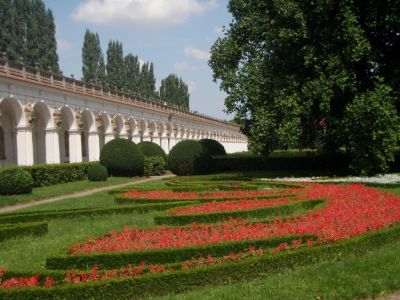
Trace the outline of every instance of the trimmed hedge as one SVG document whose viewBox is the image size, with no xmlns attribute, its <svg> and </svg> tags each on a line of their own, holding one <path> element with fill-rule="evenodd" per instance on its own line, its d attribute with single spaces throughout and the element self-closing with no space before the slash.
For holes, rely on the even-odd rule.
<svg viewBox="0 0 400 300">
<path fill-rule="evenodd" d="M 227 154 L 225 149 L 223 145 L 217 141 L 212 139 L 202 139 L 198 141 L 207 149 L 207 150 L 211 156 L 218 155 L 225 155 Z"/>
<path fill-rule="evenodd" d="M 375 249 L 400 239 L 400 226 L 393 226 L 388 228 L 349 239 L 332 244 L 294 250 L 273 255 L 265 255 L 261 257 L 250 258 L 242 261 L 225 263 L 221 265 L 202 267 L 195 270 L 180 270 L 176 272 L 152 274 L 142 276 L 91 282 L 86 284 L 72 285 L 62 285 L 47 289 L 41 288 L 31 288 L 7 290 L 0 288 L 0 298 L 5 300 L 24 299 L 85 299 L 89 298 L 102 299 L 139 299 L 151 295 L 165 295 L 169 293 L 178 293 L 204 286 L 225 284 L 226 282 L 233 283 L 261 278 L 293 268 L 331 260 L 338 260 L 349 255 L 363 255 L 369 250 Z"/>
<path fill-rule="evenodd" d="M 284 236 L 275 238 L 240 241 L 226 242 L 194 247 L 170 248 L 155 249 L 139 251 L 110 253 L 92 254 L 66 255 L 53 257 L 46 259 L 46 267 L 49 269 L 61 270 L 76 269 L 89 269 L 96 265 L 102 268 L 117 268 L 123 265 L 134 264 L 140 264 L 141 262 L 159 264 L 182 262 L 197 257 L 210 255 L 215 257 L 219 257 L 233 253 L 245 251 L 251 246 L 264 249 L 277 247 L 280 243 L 289 242 L 300 238 L 305 239 L 311 238 L 316 239 L 315 235 L 309 234 L 307 235 L 300 235 Z"/>
<path fill-rule="evenodd" d="M 133 198 L 126 198 L 119 196 L 114 198 L 114 202 L 118 204 L 124 205 L 131 204 L 138 204 L 161 203 L 176 202 L 183 201 L 188 202 L 190 201 L 202 203 L 213 202 L 231 201 L 243 199 L 243 197 L 219 198 L 215 198 L 193 199 L 155 199 Z M 245 197 L 245 199 L 251 200 L 264 199 L 262 200 L 271 199 L 286 198 L 296 196 L 293 194 L 284 194 L 280 195 L 257 196 L 249 197 Z"/>
<path fill-rule="evenodd" d="M 106 181 L 108 177 L 108 173 L 107 168 L 100 164 L 94 164 L 88 168 L 88 179 L 91 181 Z"/>
<path fill-rule="evenodd" d="M 193 175 L 200 174 L 204 174 L 210 171 L 210 167 L 212 164 L 212 159 L 206 148 L 201 144 L 197 141 L 191 140 L 185 140 L 176 144 L 171 150 L 168 156 L 168 165 L 170 170 L 175 174 L 181 176 Z"/>
<path fill-rule="evenodd" d="M 140 149 L 145 157 L 149 157 L 160 156 L 164 159 L 165 163 L 167 160 L 167 156 L 164 150 L 157 144 L 152 142 L 147 141 L 143 141 L 137 144 L 137 145 L 139 149 Z"/>
<path fill-rule="evenodd" d="M 142 153 L 136 144 L 129 140 L 120 138 L 118 138 L 108 142 L 103 147 L 100 154 L 100 163 L 106 167 L 110 175 L 115 176 L 142 176 L 144 171 L 144 157 Z"/>
<path fill-rule="evenodd" d="M 46 234 L 48 231 L 48 224 L 45 222 L 39 222 L 35 223 L 12 224 L 10 224 L 0 225 L 0 241 L 2 241 L 13 238 L 22 236 L 33 235 L 38 236 Z"/>
<path fill-rule="evenodd" d="M 159 156 L 145 156 L 144 159 L 144 175 L 148 177 L 151 176 L 156 176 L 163 175 L 165 172 L 166 166 L 166 162 L 163 157 Z"/>
<path fill-rule="evenodd" d="M 309 210 L 315 208 L 316 206 L 325 202 L 325 200 L 308 200 L 293 202 L 277 206 L 272 206 L 248 210 L 229 211 L 217 213 L 209 213 L 186 215 L 174 215 L 156 216 L 154 219 L 156 225 L 184 225 L 194 223 L 213 223 L 223 221 L 232 218 L 262 218 L 280 215 L 288 215 L 293 213 L 299 209 L 304 209 Z"/>
<path fill-rule="evenodd" d="M 33 181 L 32 177 L 28 171 L 24 170 L 16 167 L 14 168 L 10 168 L 4 171 L 0 172 L 0 195 L 11 195 L 28 194 L 32 192 L 33 185 Z"/>
<path fill-rule="evenodd" d="M 161 204 L 154 204 L 130 206 L 114 206 L 103 208 L 74 209 L 66 210 L 59 210 L 39 212 L 27 212 L 4 214 L 0 214 L 0 224 L 13 223 L 29 222 L 47 220 L 69 218 L 89 217 L 103 215 L 121 214 L 142 213 L 152 211 L 160 211 L 189 204 L 193 202 L 184 202 L 172 202 Z"/>
</svg>

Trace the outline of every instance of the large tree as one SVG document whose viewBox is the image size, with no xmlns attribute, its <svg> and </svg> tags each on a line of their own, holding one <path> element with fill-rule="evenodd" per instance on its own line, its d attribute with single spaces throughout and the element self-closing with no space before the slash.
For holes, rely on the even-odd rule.
<svg viewBox="0 0 400 300">
<path fill-rule="evenodd" d="M 171 74 L 161 81 L 160 92 L 160 97 L 162 101 L 166 101 L 167 103 L 172 104 L 178 105 L 189 109 L 189 101 L 190 95 L 188 91 L 188 87 L 186 83 L 180 78 L 175 74 Z"/>
<path fill-rule="evenodd" d="M 125 64 L 123 50 L 123 46 L 121 42 L 115 41 L 110 41 L 108 45 L 107 54 L 107 63 L 106 67 L 107 73 L 107 81 L 110 88 L 113 89 L 123 90 L 125 86 Z"/>
<path fill-rule="evenodd" d="M 95 84 L 106 85 L 106 78 L 104 58 L 101 47 L 100 42 L 99 35 L 96 33 L 94 33 L 87 29 L 85 33 L 83 45 L 82 50 L 82 68 L 83 80 L 90 83 Z"/>
<path fill-rule="evenodd" d="M 235 113 L 244 125 L 243 130 L 250 138 L 252 148 L 257 152 L 267 154 L 275 148 L 285 148 L 295 146 L 319 146 L 326 151 L 336 151 L 343 146 L 347 146 L 351 150 L 360 148 L 348 146 L 356 140 L 349 140 L 345 133 L 349 120 L 343 117 L 347 106 L 362 95 L 368 99 L 375 99 L 376 93 L 383 90 L 385 85 L 393 90 L 389 95 L 385 95 L 386 107 L 390 110 L 390 102 L 399 101 L 400 79 L 400 32 L 400 0 L 383 1 L 375 0 L 358 1 L 346 0 L 341 1 L 285 0 L 230 0 L 228 7 L 234 19 L 227 29 L 224 37 L 218 39 L 212 48 L 210 64 L 214 72 L 214 79 L 221 79 L 221 88 L 229 94 L 226 100 L 227 111 Z M 395 144 L 398 139 L 392 139 Z"/>
<path fill-rule="evenodd" d="M 4 53 L 11 59 L 17 59 L 16 46 L 16 42 L 14 32 L 14 17 L 13 2 L 10 0 L 0 0 L 0 25 L 1 23 L 0 30 L 0 53 Z"/>
<path fill-rule="evenodd" d="M 149 63 L 147 62 L 142 65 L 142 66 L 139 78 L 139 82 L 138 91 L 142 96 L 149 98 L 155 97 L 156 95 L 156 81 L 154 73 L 154 67 L 153 63 Z"/>
<path fill-rule="evenodd" d="M 128 91 L 136 93 L 139 89 L 140 69 L 140 63 L 138 57 L 132 54 L 128 54 L 125 58 L 125 65 L 126 71 L 125 86 Z"/>
</svg>

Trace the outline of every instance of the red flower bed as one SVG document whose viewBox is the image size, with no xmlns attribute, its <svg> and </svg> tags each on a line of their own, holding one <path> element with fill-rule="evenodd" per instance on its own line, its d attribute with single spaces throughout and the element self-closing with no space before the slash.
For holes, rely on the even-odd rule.
<svg viewBox="0 0 400 300">
<path fill-rule="evenodd" d="M 282 199 L 268 200 L 261 200 L 247 199 L 235 200 L 219 202 L 211 202 L 182 208 L 178 208 L 170 211 L 169 214 L 176 215 L 189 215 L 207 213 L 215 213 L 232 211 L 247 210 L 266 207 L 271 206 L 276 206 L 290 202 L 288 198 L 280 198 Z M 290 201 L 298 200 L 298 198 L 291 198 Z"/>
<path fill-rule="evenodd" d="M 304 215 L 287 219 L 278 218 L 271 223 L 261 224 L 248 224 L 243 221 L 233 220 L 225 223 L 213 225 L 200 225 L 194 224 L 187 227 L 161 227 L 148 230 L 139 230 L 135 228 L 126 228 L 119 232 L 113 232 L 109 235 L 98 239 L 91 239 L 87 241 L 73 246 L 68 252 L 73 254 L 123 251 L 194 246 L 198 246 L 226 241 L 233 241 L 275 237 L 285 235 L 313 233 L 319 237 L 320 241 L 332 241 L 344 239 L 371 231 L 386 227 L 400 220 L 400 197 L 361 185 L 331 185 L 309 184 L 309 188 L 301 191 L 302 199 L 327 199 L 328 201 L 322 209 L 311 211 Z"/>
<path fill-rule="evenodd" d="M 223 199 L 236 198 L 236 199 L 245 197 L 249 198 L 282 194 L 282 190 L 274 189 L 269 190 L 245 191 L 240 190 L 230 191 L 206 192 L 205 193 L 185 192 L 176 192 L 163 190 L 149 191 L 138 191 L 134 190 L 127 192 L 122 195 L 123 198 L 144 199 L 180 199 L 185 200 L 208 199 Z M 300 189 L 287 189 L 284 193 L 297 193 Z"/>
</svg>

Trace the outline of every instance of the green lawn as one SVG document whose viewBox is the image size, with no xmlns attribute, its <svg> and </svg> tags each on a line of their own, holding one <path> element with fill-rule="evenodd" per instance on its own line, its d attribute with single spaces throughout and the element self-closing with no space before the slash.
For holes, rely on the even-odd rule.
<svg viewBox="0 0 400 300">
<path fill-rule="evenodd" d="M 237 284 L 230 284 L 228 279 L 224 286 L 205 287 L 175 295 L 171 295 L 153 299 L 318 299 L 351 299 L 389 293 L 400 289 L 400 240 L 390 245 L 386 245 L 379 249 L 367 253 L 360 257 L 347 257 L 338 261 L 324 263 L 300 268 L 273 275 L 262 275 L 261 279 Z M 154 226 L 153 218 L 157 213 L 117 215 L 49 221 L 49 233 L 41 237 L 26 237 L 0 242 L 0 265 L 11 271 L 21 271 L 41 272 L 46 270 L 44 265 L 47 257 L 59 254 L 65 254 L 68 248 L 76 242 L 84 241 L 90 236 L 97 237 L 108 233 L 113 230 L 117 231 L 126 226 L 131 226 L 135 224 L 140 228 L 149 228 Z M 58 209 L 83 208 L 115 205 L 113 200 L 113 196 L 104 191 L 89 196 L 46 204 L 25 209 L 31 211 L 38 211 Z M 247 174 L 263 177 L 273 177 L 279 174 L 286 176 L 281 172 L 255 172 Z M 140 185 L 156 189 L 161 188 L 165 185 L 165 181 L 153 181 Z M 47 194 L 58 191 L 51 187 L 42 188 L 42 194 Z M 384 190 L 400 195 L 400 188 L 385 188 Z M 72 188 L 72 184 L 66 184 L 64 190 L 72 192 L 78 190 Z M 88 182 L 78 182 L 77 186 L 86 189 Z M 125 178 L 115 184 L 131 180 Z"/>
<path fill-rule="evenodd" d="M 26 202 L 42 200 L 48 198 L 81 191 L 97 188 L 120 184 L 137 181 L 142 178 L 111 177 L 105 182 L 93 182 L 86 180 L 55 185 L 46 187 L 34 188 L 31 194 L 27 194 L 14 196 L 0 196 L 0 207 L 22 203 Z"/>
</svg>

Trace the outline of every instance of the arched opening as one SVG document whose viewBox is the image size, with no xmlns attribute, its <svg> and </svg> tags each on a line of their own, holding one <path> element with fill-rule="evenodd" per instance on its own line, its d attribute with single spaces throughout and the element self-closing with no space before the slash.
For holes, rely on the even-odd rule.
<svg viewBox="0 0 400 300">
<path fill-rule="evenodd" d="M 87 135 L 84 130 L 83 132 L 82 130 L 81 135 L 81 139 L 82 151 L 82 155 L 83 161 L 87 161 L 88 160 L 87 151 Z"/>
<path fill-rule="evenodd" d="M 17 147 L 17 137 L 16 139 L 17 130 L 16 128 L 22 117 L 22 109 L 18 107 L 20 106 L 16 99 L 11 98 L 7 98 L 0 101 L 0 121 L 1 135 L 2 135 L 0 143 L 2 144 L 1 147 L 2 154 L 0 158 L 0 166 L 5 166 L 17 164 L 18 160 Z"/>
<path fill-rule="evenodd" d="M 64 161 L 67 162 L 69 161 L 69 132 L 70 131 L 66 130 L 64 132 L 64 157 L 65 157 Z"/>
<path fill-rule="evenodd" d="M 2 126 L 0 126 L 0 160 L 6 160 L 5 141 L 4 140 L 4 132 Z"/>
<path fill-rule="evenodd" d="M 69 163 L 70 161 L 70 131 L 74 121 L 74 116 L 72 110 L 67 106 L 66 106 L 61 109 L 61 113 L 62 123 L 60 132 L 59 137 L 60 157 L 60 161 L 63 163 Z"/>
<path fill-rule="evenodd" d="M 51 120 L 51 114 L 49 108 L 42 102 L 40 102 L 35 104 L 33 108 L 32 125 L 32 132 L 33 154 L 33 160 L 35 164 L 42 164 L 46 163 L 46 129 L 48 128 L 48 124 Z"/>
</svg>

